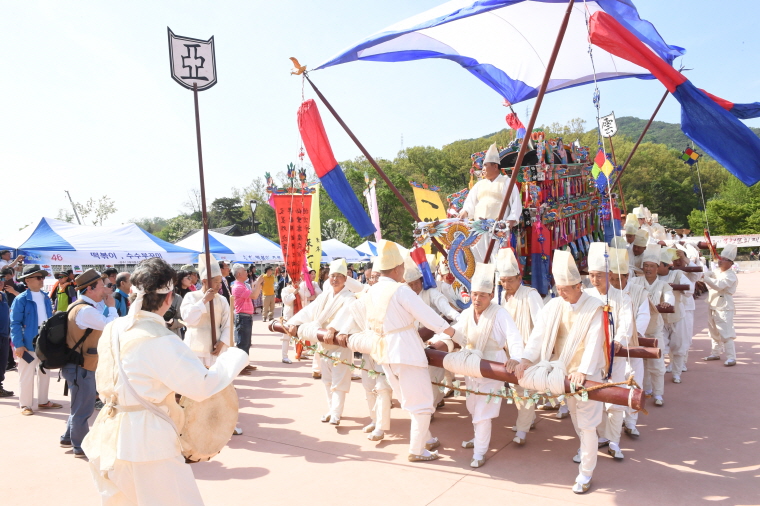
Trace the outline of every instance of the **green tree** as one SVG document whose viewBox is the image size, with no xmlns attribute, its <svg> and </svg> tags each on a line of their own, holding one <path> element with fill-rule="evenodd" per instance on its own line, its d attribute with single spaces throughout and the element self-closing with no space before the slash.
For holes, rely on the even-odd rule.
<svg viewBox="0 0 760 506">
<path fill-rule="evenodd" d="M 211 205 L 211 209 L 208 211 L 209 217 L 209 224 L 210 228 L 219 228 L 234 225 L 238 225 L 244 228 L 249 228 L 244 224 L 245 214 L 239 198 L 222 197 L 214 200 Z"/>
<path fill-rule="evenodd" d="M 193 229 L 199 229 L 203 226 L 200 221 L 193 219 L 188 215 L 179 215 L 167 221 L 166 226 L 161 231 L 156 234 L 161 239 L 171 242 L 176 242 Z"/>
</svg>

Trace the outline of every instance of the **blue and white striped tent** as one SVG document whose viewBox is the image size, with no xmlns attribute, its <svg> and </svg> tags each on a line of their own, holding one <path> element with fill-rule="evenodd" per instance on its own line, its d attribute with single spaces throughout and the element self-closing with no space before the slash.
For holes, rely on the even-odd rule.
<svg viewBox="0 0 760 506">
<path fill-rule="evenodd" d="M 359 60 L 364 61 L 396 62 L 435 58 L 456 62 L 512 104 L 536 97 L 555 41 L 555 37 L 567 7 L 567 0 L 453 0 L 395 24 L 350 47 L 319 66 L 314 70 Z M 624 59 L 614 56 L 598 47 L 593 47 L 594 67 L 588 54 L 589 46 L 586 20 L 595 12 L 603 10 L 612 16 L 668 63 L 685 52 L 682 48 L 666 44 L 653 25 L 641 19 L 631 0 L 590 0 L 575 2 L 568 27 L 547 90 L 551 92 L 592 82 L 595 74 L 598 81 L 632 77 L 653 79 L 649 71 Z"/>
<path fill-rule="evenodd" d="M 282 262 L 282 253 L 280 245 L 257 233 L 241 236 L 229 236 L 215 232 L 209 230 L 209 251 L 214 254 L 218 260 L 236 261 L 242 263 L 254 263 L 275 261 Z M 177 243 L 177 245 L 200 252 L 205 252 L 203 240 L 203 234 L 201 230 Z"/>
<path fill-rule="evenodd" d="M 118 226 L 87 226 L 74 224 L 49 218 L 43 218 L 34 226 L 30 226 L 20 231 L 13 236 L 0 240 L 0 244 L 6 244 L 24 256 L 26 264 L 59 265 L 101 265 L 134 264 L 146 258 L 159 257 L 171 264 L 183 264 L 192 263 L 197 256 L 198 252 L 159 239 L 132 223 Z"/>
</svg>

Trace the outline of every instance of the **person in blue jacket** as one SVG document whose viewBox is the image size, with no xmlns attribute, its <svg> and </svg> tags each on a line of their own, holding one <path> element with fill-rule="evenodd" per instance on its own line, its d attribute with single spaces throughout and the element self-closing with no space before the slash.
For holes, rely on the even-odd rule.
<svg viewBox="0 0 760 506">
<path fill-rule="evenodd" d="M 45 279 L 50 273 L 41 269 L 39 265 L 26 265 L 18 279 L 26 285 L 26 290 L 15 297 L 11 309 L 11 320 L 10 325 L 12 342 L 15 348 L 15 354 L 19 359 L 18 371 L 19 375 L 19 404 L 23 415 L 28 416 L 33 414 L 34 386 L 36 375 L 38 405 L 38 409 L 60 409 L 62 405 L 49 401 L 48 395 L 50 376 L 39 369 L 40 361 L 35 354 L 33 342 L 44 322 L 52 316 L 52 305 L 47 293 L 42 291 Z"/>
</svg>

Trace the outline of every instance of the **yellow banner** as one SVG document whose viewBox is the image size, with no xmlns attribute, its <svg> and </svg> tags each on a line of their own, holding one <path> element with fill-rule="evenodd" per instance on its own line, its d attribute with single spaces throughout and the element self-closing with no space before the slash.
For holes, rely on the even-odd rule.
<svg viewBox="0 0 760 506">
<path fill-rule="evenodd" d="M 438 193 L 434 191 L 414 186 L 412 186 L 418 214 L 421 220 L 433 222 L 437 219 L 446 219 L 446 209 Z M 424 248 L 427 253 L 431 253 L 431 246 L 427 244 Z"/>
<path fill-rule="evenodd" d="M 315 185 L 316 191 L 312 196 L 310 222 L 307 251 L 307 261 L 309 268 L 316 271 L 316 279 L 319 279 L 320 264 L 322 252 L 321 241 L 321 226 L 319 202 L 320 185 Z"/>
</svg>

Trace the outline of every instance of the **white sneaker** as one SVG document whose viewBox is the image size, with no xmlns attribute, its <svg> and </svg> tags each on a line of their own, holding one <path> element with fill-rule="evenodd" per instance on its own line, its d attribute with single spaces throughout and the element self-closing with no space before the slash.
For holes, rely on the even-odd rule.
<svg viewBox="0 0 760 506">
<path fill-rule="evenodd" d="M 683 372 L 687 372 L 687 367 L 685 366 L 683 366 L 681 371 Z"/>
<path fill-rule="evenodd" d="M 624 427 L 624 432 L 630 436 L 635 437 L 641 436 L 640 435 L 640 434 L 636 427 L 628 428 L 630 427 Z"/>
<path fill-rule="evenodd" d="M 679 384 L 681 383 L 681 379 L 679 375 L 674 375 L 673 378 L 673 383 Z"/>
<path fill-rule="evenodd" d="M 282 357 L 282 363 L 288 364 L 292 364 L 292 362 L 288 357 L 284 357 L 283 359 Z"/>
<path fill-rule="evenodd" d="M 670 365 L 669 364 L 666 368 L 665 373 L 672 373 L 672 366 Z"/>
<path fill-rule="evenodd" d="M 369 434 L 368 434 L 367 438 L 371 441 L 379 441 L 384 439 L 384 431 L 381 429 L 375 429 Z"/>
<path fill-rule="evenodd" d="M 613 443 L 610 443 L 608 450 L 609 455 L 610 455 L 615 459 L 620 460 L 624 459 L 624 456 L 618 445 Z"/>
<path fill-rule="evenodd" d="M 582 450 L 578 449 L 577 453 L 572 459 L 574 463 L 580 464 L 581 462 L 581 451 Z"/>
<path fill-rule="evenodd" d="M 233 430 L 233 435 L 242 435 L 243 433 L 242 429 L 239 427 L 235 427 L 234 432 Z"/>
<path fill-rule="evenodd" d="M 724 362 L 724 366 L 735 366 L 736 364 L 736 360 L 732 359 L 729 359 Z"/>
<path fill-rule="evenodd" d="M 469 449 L 474 448 L 474 439 L 471 440 L 462 442 L 462 448 L 464 448 Z"/>
</svg>

